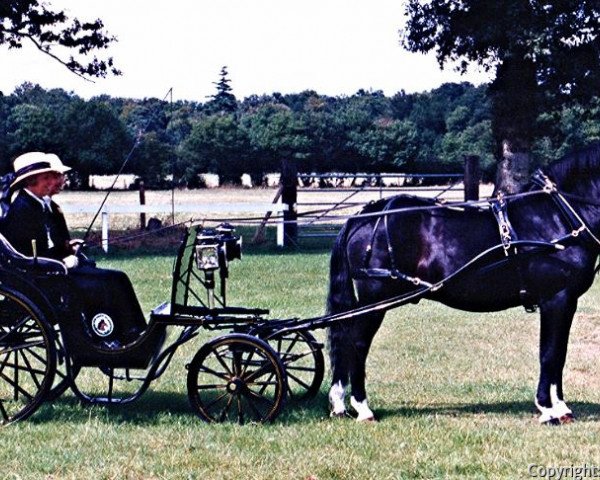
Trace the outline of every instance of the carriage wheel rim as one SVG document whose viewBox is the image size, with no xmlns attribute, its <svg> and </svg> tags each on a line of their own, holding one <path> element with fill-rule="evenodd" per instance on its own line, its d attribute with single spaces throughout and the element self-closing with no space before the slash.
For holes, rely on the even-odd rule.
<svg viewBox="0 0 600 480">
<path fill-rule="evenodd" d="M 255 337 L 243 334 L 229 334 L 205 344 L 198 352 L 190 365 L 188 373 L 188 395 L 192 406 L 197 414 L 204 420 L 210 422 L 219 422 L 230 421 L 242 424 L 252 422 L 262 423 L 273 420 L 279 413 L 283 405 L 287 389 L 285 371 L 276 353 L 267 343 Z"/>
<path fill-rule="evenodd" d="M 0 423 L 6 425 L 29 417 L 44 401 L 53 381 L 56 367 L 56 352 L 50 328 L 40 311 L 18 292 L 3 288 L 0 293 Z"/>
</svg>

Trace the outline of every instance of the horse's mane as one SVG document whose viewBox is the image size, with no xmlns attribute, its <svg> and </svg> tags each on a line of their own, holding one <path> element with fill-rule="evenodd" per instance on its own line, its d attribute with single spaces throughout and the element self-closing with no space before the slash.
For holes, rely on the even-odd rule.
<svg viewBox="0 0 600 480">
<path fill-rule="evenodd" d="M 361 211 L 362 214 L 378 212 L 384 210 L 386 207 L 395 209 L 402 208 L 430 206 L 437 205 L 438 203 L 436 199 L 404 194 L 400 194 L 393 196 L 384 198 L 370 202 L 366 205 L 365 205 Z"/>
<path fill-rule="evenodd" d="M 600 175 L 600 142 L 596 142 L 588 146 L 577 150 L 566 155 L 548 166 L 546 170 L 548 175 L 560 188 L 568 191 L 572 189 L 577 181 L 581 179 L 589 180 L 591 175 L 597 176 Z"/>
</svg>

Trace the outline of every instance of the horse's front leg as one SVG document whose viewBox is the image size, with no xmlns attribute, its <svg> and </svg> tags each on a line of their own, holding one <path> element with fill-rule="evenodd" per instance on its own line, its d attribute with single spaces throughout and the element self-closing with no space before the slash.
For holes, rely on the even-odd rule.
<svg viewBox="0 0 600 480">
<path fill-rule="evenodd" d="M 540 306 L 540 317 L 541 321 L 540 334 L 540 377 L 535 402 L 536 406 L 540 412 L 539 422 L 543 424 L 557 424 L 571 422 L 574 418 L 571 410 L 564 401 L 562 383 L 563 370 L 566 358 L 570 329 L 577 306 L 577 299 L 569 297 L 564 291 L 548 301 L 544 301 Z"/>
</svg>

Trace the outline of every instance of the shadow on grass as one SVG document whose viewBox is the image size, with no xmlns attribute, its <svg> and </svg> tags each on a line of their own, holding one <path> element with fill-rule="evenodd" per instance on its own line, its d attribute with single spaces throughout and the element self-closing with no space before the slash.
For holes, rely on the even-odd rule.
<svg viewBox="0 0 600 480">
<path fill-rule="evenodd" d="M 153 425 L 164 422 L 165 417 L 187 417 L 192 421 L 203 422 L 193 412 L 188 401 L 187 395 L 169 392 L 149 391 L 138 400 L 131 403 L 118 405 L 91 405 L 82 402 L 74 396 L 68 393 L 54 401 L 43 404 L 39 409 L 28 421 L 36 423 L 54 422 L 87 423 L 90 418 L 96 418 L 105 423 L 117 424 L 128 423 L 135 425 Z"/>
<path fill-rule="evenodd" d="M 423 406 L 405 406 L 395 409 L 375 409 L 375 416 L 380 420 L 393 417 L 404 417 L 408 418 L 432 416 L 463 417 L 468 417 L 472 415 L 476 415 L 495 414 L 518 417 L 529 415 L 536 418 L 539 414 L 533 402 L 534 401 L 516 401 L 514 402 L 480 403 L 464 404 L 446 404 Z M 577 421 L 590 422 L 596 422 L 600 420 L 600 404 L 587 402 L 570 402 L 569 406 L 573 411 Z"/>
<path fill-rule="evenodd" d="M 188 401 L 187 394 L 183 393 L 163 392 L 149 390 L 138 400 L 129 404 L 115 405 L 91 405 L 81 402 L 74 396 L 67 393 L 55 401 L 44 404 L 26 421 L 41 424 L 49 422 L 68 423 L 87 423 L 92 418 L 108 424 L 129 424 L 139 426 L 150 426 L 175 421 L 186 423 L 198 422 L 200 426 L 206 424 L 193 411 Z M 274 423 L 292 424 L 318 420 L 328 416 L 327 405 L 327 395 L 321 392 L 315 398 L 304 400 L 287 399 L 280 415 L 275 419 Z"/>
<path fill-rule="evenodd" d="M 538 417 L 538 412 L 533 401 L 517 401 L 513 402 L 482 403 L 460 404 L 445 404 L 421 406 L 404 406 L 397 408 L 374 408 L 375 417 L 380 421 L 397 418 L 413 418 L 434 416 L 461 417 L 467 418 L 473 415 L 504 415 L 517 418 L 525 416 Z M 283 423 L 294 423 L 306 420 L 318 420 L 329 416 L 327 394 L 321 391 L 313 400 L 288 404 L 280 418 Z M 600 404 L 587 402 L 572 402 L 568 403 L 575 415 L 576 421 L 585 422 L 600 422 Z"/>
<path fill-rule="evenodd" d="M 68 394 L 51 403 L 44 404 L 28 421 L 34 423 L 56 422 L 63 423 L 88 423 L 91 417 L 105 424 L 129 424 L 137 426 L 149 426 L 173 422 L 206 424 L 194 412 L 188 402 L 186 394 L 169 392 L 149 391 L 136 402 L 122 405 L 84 405 L 76 398 Z M 528 416 L 537 417 L 537 411 L 533 403 L 528 401 L 458 404 L 445 404 L 421 406 L 402 406 L 398 408 L 375 408 L 374 412 L 378 421 L 389 419 L 426 417 L 435 416 L 468 418 L 473 415 L 482 415 L 491 414 L 518 417 Z M 326 421 L 329 417 L 327 393 L 321 391 L 314 398 L 301 400 L 287 399 L 281 414 L 274 420 L 275 424 L 290 425 Z M 587 402 L 573 402 L 568 405 L 573 409 L 577 422 L 600 422 L 600 404 Z"/>
</svg>

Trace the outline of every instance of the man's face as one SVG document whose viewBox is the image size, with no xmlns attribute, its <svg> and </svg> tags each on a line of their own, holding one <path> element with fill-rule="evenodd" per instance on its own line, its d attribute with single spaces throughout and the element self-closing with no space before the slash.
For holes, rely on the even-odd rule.
<svg viewBox="0 0 600 480">
<path fill-rule="evenodd" d="M 57 172 L 49 172 L 52 176 L 50 183 L 51 183 L 50 190 L 48 195 L 52 196 L 57 194 L 61 192 L 64 186 L 65 182 L 65 175 Z"/>
<path fill-rule="evenodd" d="M 38 197 L 42 197 L 47 195 L 51 195 L 50 191 L 54 188 L 56 172 L 45 172 L 34 176 L 31 181 L 27 186 L 28 189 Z"/>
</svg>

